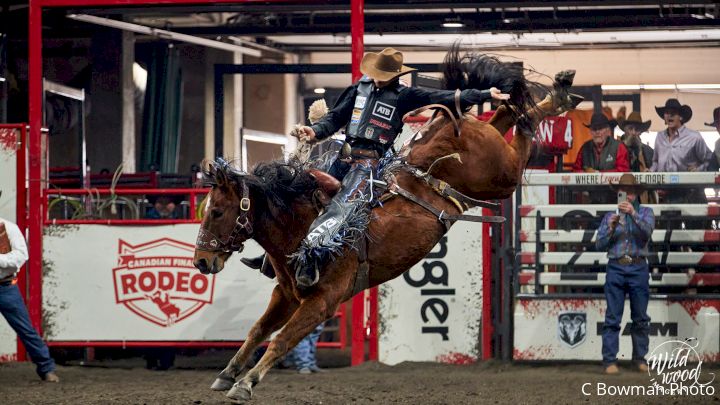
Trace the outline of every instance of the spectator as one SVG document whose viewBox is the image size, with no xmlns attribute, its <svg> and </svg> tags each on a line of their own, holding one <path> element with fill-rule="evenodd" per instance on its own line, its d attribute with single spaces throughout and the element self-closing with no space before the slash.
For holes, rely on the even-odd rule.
<svg viewBox="0 0 720 405">
<path fill-rule="evenodd" d="M 582 171 L 589 172 L 603 171 L 616 172 L 625 172 L 629 171 L 629 166 L 627 149 L 623 144 L 612 137 L 613 128 L 618 124 L 615 120 L 609 120 L 603 113 L 596 113 L 592 115 L 590 124 L 585 126 L 590 128 L 592 139 L 586 142 L 582 147 L 576 159 L 573 170 L 578 172 Z"/>
<path fill-rule="evenodd" d="M 711 157 L 711 161 L 708 168 L 711 171 L 716 171 L 720 170 L 720 137 L 715 143 L 713 156 Z M 716 107 L 713 112 L 713 122 L 704 124 L 707 126 L 714 127 L 717 131 L 720 135 L 720 107 Z"/>
<path fill-rule="evenodd" d="M 176 205 L 172 196 L 163 195 L 156 198 L 152 206 L 148 211 L 146 215 L 146 219 L 177 219 L 178 217 L 176 210 Z"/>
<path fill-rule="evenodd" d="M 641 141 L 640 135 L 648 130 L 651 124 L 650 120 L 643 122 L 640 113 L 636 112 L 632 112 L 629 117 L 618 125 L 623 130 L 624 134 L 621 138 L 629 153 L 629 163 L 631 172 L 648 172 L 652 164 L 654 152 L 652 148 Z M 658 201 L 656 192 L 652 190 L 643 190 L 639 197 L 642 204 L 656 204 Z"/>
<path fill-rule="evenodd" d="M 607 304 L 602 336 L 602 356 L 606 374 L 616 374 L 620 371 L 617 366 L 617 353 L 619 349 L 619 336 L 626 292 L 628 292 L 630 300 L 631 318 L 632 359 L 639 371 L 647 372 L 648 368 L 645 358 L 648 352 L 650 319 L 647 313 L 649 297 L 649 269 L 647 261 L 648 252 L 647 245 L 651 237 L 655 223 L 652 209 L 640 205 L 638 198 L 639 189 L 634 176 L 630 173 L 624 173 L 618 183 L 619 190 L 627 193 L 627 200 L 618 203 L 618 213 L 609 213 L 605 215 L 598 231 L 596 246 L 598 250 L 608 252 L 608 261 L 606 272 L 605 293 Z"/>
<path fill-rule="evenodd" d="M 673 98 L 666 101 L 665 106 L 656 108 L 658 115 L 665 120 L 668 129 L 658 132 L 655 142 L 653 164 L 650 171 L 659 172 L 704 171 L 707 167 L 712 154 L 699 132 L 689 129 L 684 125 L 692 118 L 692 109 L 687 105 L 681 105 L 679 101 Z M 707 203 L 704 190 L 700 188 L 681 193 L 667 192 L 665 203 Z"/>
<path fill-rule="evenodd" d="M 320 323 L 312 332 L 299 342 L 295 348 L 289 353 L 290 361 L 292 361 L 300 374 L 307 374 L 324 372 L 326 371 L 318 367 L 316 356 L 318 339 L 324 328 L 324 323 Z"/>
<path fill-rule="evenodd" d="M 640 135 L 648 130 L 651 124 L 650 120 L 643 122 L 641 118 L 641 114 L 637 112 L 632 112 L 626 120 L 619 124 L 620 129 L 625 133 L 621 138 L 629 153 L 629 164 L 631 172 L 645 172 L 649 171 L 653 160 L 653 149 L 649 146 L 642 143 Z"/>
<path fill-rule="evenodd" d="M 36 366 L 36 372 L 44 382 L 60 382 L 59 378 L 55 372 L 55 362 L 50 356 L 48 347 L 33 327 L 26 307 L 19 290 L 16 277 L 18 272 L 28 258 L 28 254 L 25 239 L 17 225 L 7 220 L 0 218 L 0 257 L 0 311 L 7 321 L 17 334 L 31 359 Z"/>
<path fill-rule="evenodd" d="M 609 120 L 603 113 L 596 113 L 592 115 L 590 124 L 585 126 L 590 128 L 592 139 L 586 142 L 581 148 L 578 154 L 574 165 L 573 170 L 577 172 L 595 172 L 599 171 L 620 172 L 626 172 L 630 170 L 629 166 L 627 149 L 623 143 L 613 138 L 612 133 L 614 128 L 617 124 L 615 120 Z M 596 204 L 609 203 L 613 202 L 614 195 L 603 189 L 596 192 L 590 192 L 589 195 L 590 202 Z"/>
</svg>

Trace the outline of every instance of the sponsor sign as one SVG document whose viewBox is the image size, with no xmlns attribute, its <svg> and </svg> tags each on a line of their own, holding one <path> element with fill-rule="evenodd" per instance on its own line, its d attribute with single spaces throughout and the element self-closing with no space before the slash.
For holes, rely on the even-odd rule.
<svg viewBox="0 0 720 405">
<path fill-rule="evenodd" d="M 425 258 L 401 276 L 379 287 L 379 361 L 391 365 L 406 361 L 433 361 L 459 363 L 470 363 L 479 357 L 478 349 L 479 329 L 482 306 L 482 224 L 458 221 Z M 480 209 L 473 209 L 470 214 L 480 214 Z"/>
<path fill-rule="evenodd" d="M 193 264 L 194 245 L 166 238 L 134 246 L 119 239 L 118 267 L 112 269 L 116 301 L 147 321 L 166 327 L 182 321 L 198 311 L 206 305 L 212 303 L 215 279 L 214 275 L 203 275 L 196 270 Z"/>
<path fill-rule="evenodd" d="M 602 335 L 606 304 L 605 299 L 518 299 L 515 307 L 514 324 L 514 360 L 594 360 L 601 361 Z M 651 348 L 672 340 L 676 340 L 691 336 L 702 337 L 695 349 L 702 360 L 709 361 L 717 361 L 720 357 L 720 300 L 699 300 L 678 301 L 662 300 L 649 300 L 648 313 L 651 319 L 649 335 Z M 630 360 L 632 352 L 630 329 L 631 322 L 629 300 L 626 300 L 621 324 L 619 360 Z M 547 326 L 554 325 L 554 331 Z"/>
<path fill-rule="evenodd" d="M 105 340 L 158 341 L 244 340 L 254 322 L 265 310 L 275 282 L 241 264 L 236 253 L 227 261 L 223 271 L 215 275 L 203 275 L 192 266 L 194 243 L 200 224 L 180 224 L 144 227 L 91 225 L 49 226 L 44 235 L 43 303 L 46 339 L 50 341 L 101 341 Z M 262 254 L 262 249 L 250 240 L 242 254 L 250 257 Z"/>
</svg>

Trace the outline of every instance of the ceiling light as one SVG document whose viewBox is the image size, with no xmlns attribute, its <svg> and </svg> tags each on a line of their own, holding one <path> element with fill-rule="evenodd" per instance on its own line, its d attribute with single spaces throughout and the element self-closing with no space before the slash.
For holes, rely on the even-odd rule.
<svg viewBox="0 0 720 405">
<path fill-rule="evenodd" d="M 465 25 L 461 20 L 459 17 L 457 18 L 446 18 L 443 23 L 442 26 L 445 28 L 461 28 L 465 26 Z"/>
<path fill-rule="evenodd" d="M 179 33 L 111 19 L 82 14 L 71 14 L 66 17 L 76 20 L 109 27 L 142 34 L 189 43 L 232 52 L 237 52 L 256 57 L 261 57 L 262 53 L 257 50 L 251 49 L 237 45 Z"/>
<path fill-rule="evenodd" d="M 319 87 L 320 88 L 315 88 L 314 91 L 315 94 L 325 94 L 326 90 L 325 88 Z"/>
<path fill-rule="evenodd" d="M 601 90 L 697 90 L 720 89 L 720 84 L 624 84 L 620 85 L 601 85 Z"/>
</svg>

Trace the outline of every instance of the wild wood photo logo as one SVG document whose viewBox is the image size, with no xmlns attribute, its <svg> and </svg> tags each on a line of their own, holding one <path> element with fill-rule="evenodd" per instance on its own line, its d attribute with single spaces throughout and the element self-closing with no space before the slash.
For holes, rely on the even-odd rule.
<svg viewBox="0 0 720 405">
<path fill-rule="evenodd" d="M 133 246 L 120 238 L 118 254 L 118 267 L 112 269 L 116 303 L 121 304 L 140 317 L 161 327 L 169 327 L 184 320 L 208 304 L 212 304 L 215 280 L 214 275 L 204 275 L 197 271 L 193 265 L 194 245 L 167 238 L 163 238 Z"/>
</svg>

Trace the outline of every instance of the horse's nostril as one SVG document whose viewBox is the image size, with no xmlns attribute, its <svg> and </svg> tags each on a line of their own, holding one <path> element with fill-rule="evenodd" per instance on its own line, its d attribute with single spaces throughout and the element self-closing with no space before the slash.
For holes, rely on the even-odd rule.
<svg viewBox="0 0 720 405">
<path fill-rule="evenodd" d="M 195 267 L 198 268 L 201 273 L 206 274 L 209 272 L 208 266 L 208 262 L 205 258 L 201 258 L 201 259 L 195 261 L 194 264 Z"/>
</svg>

